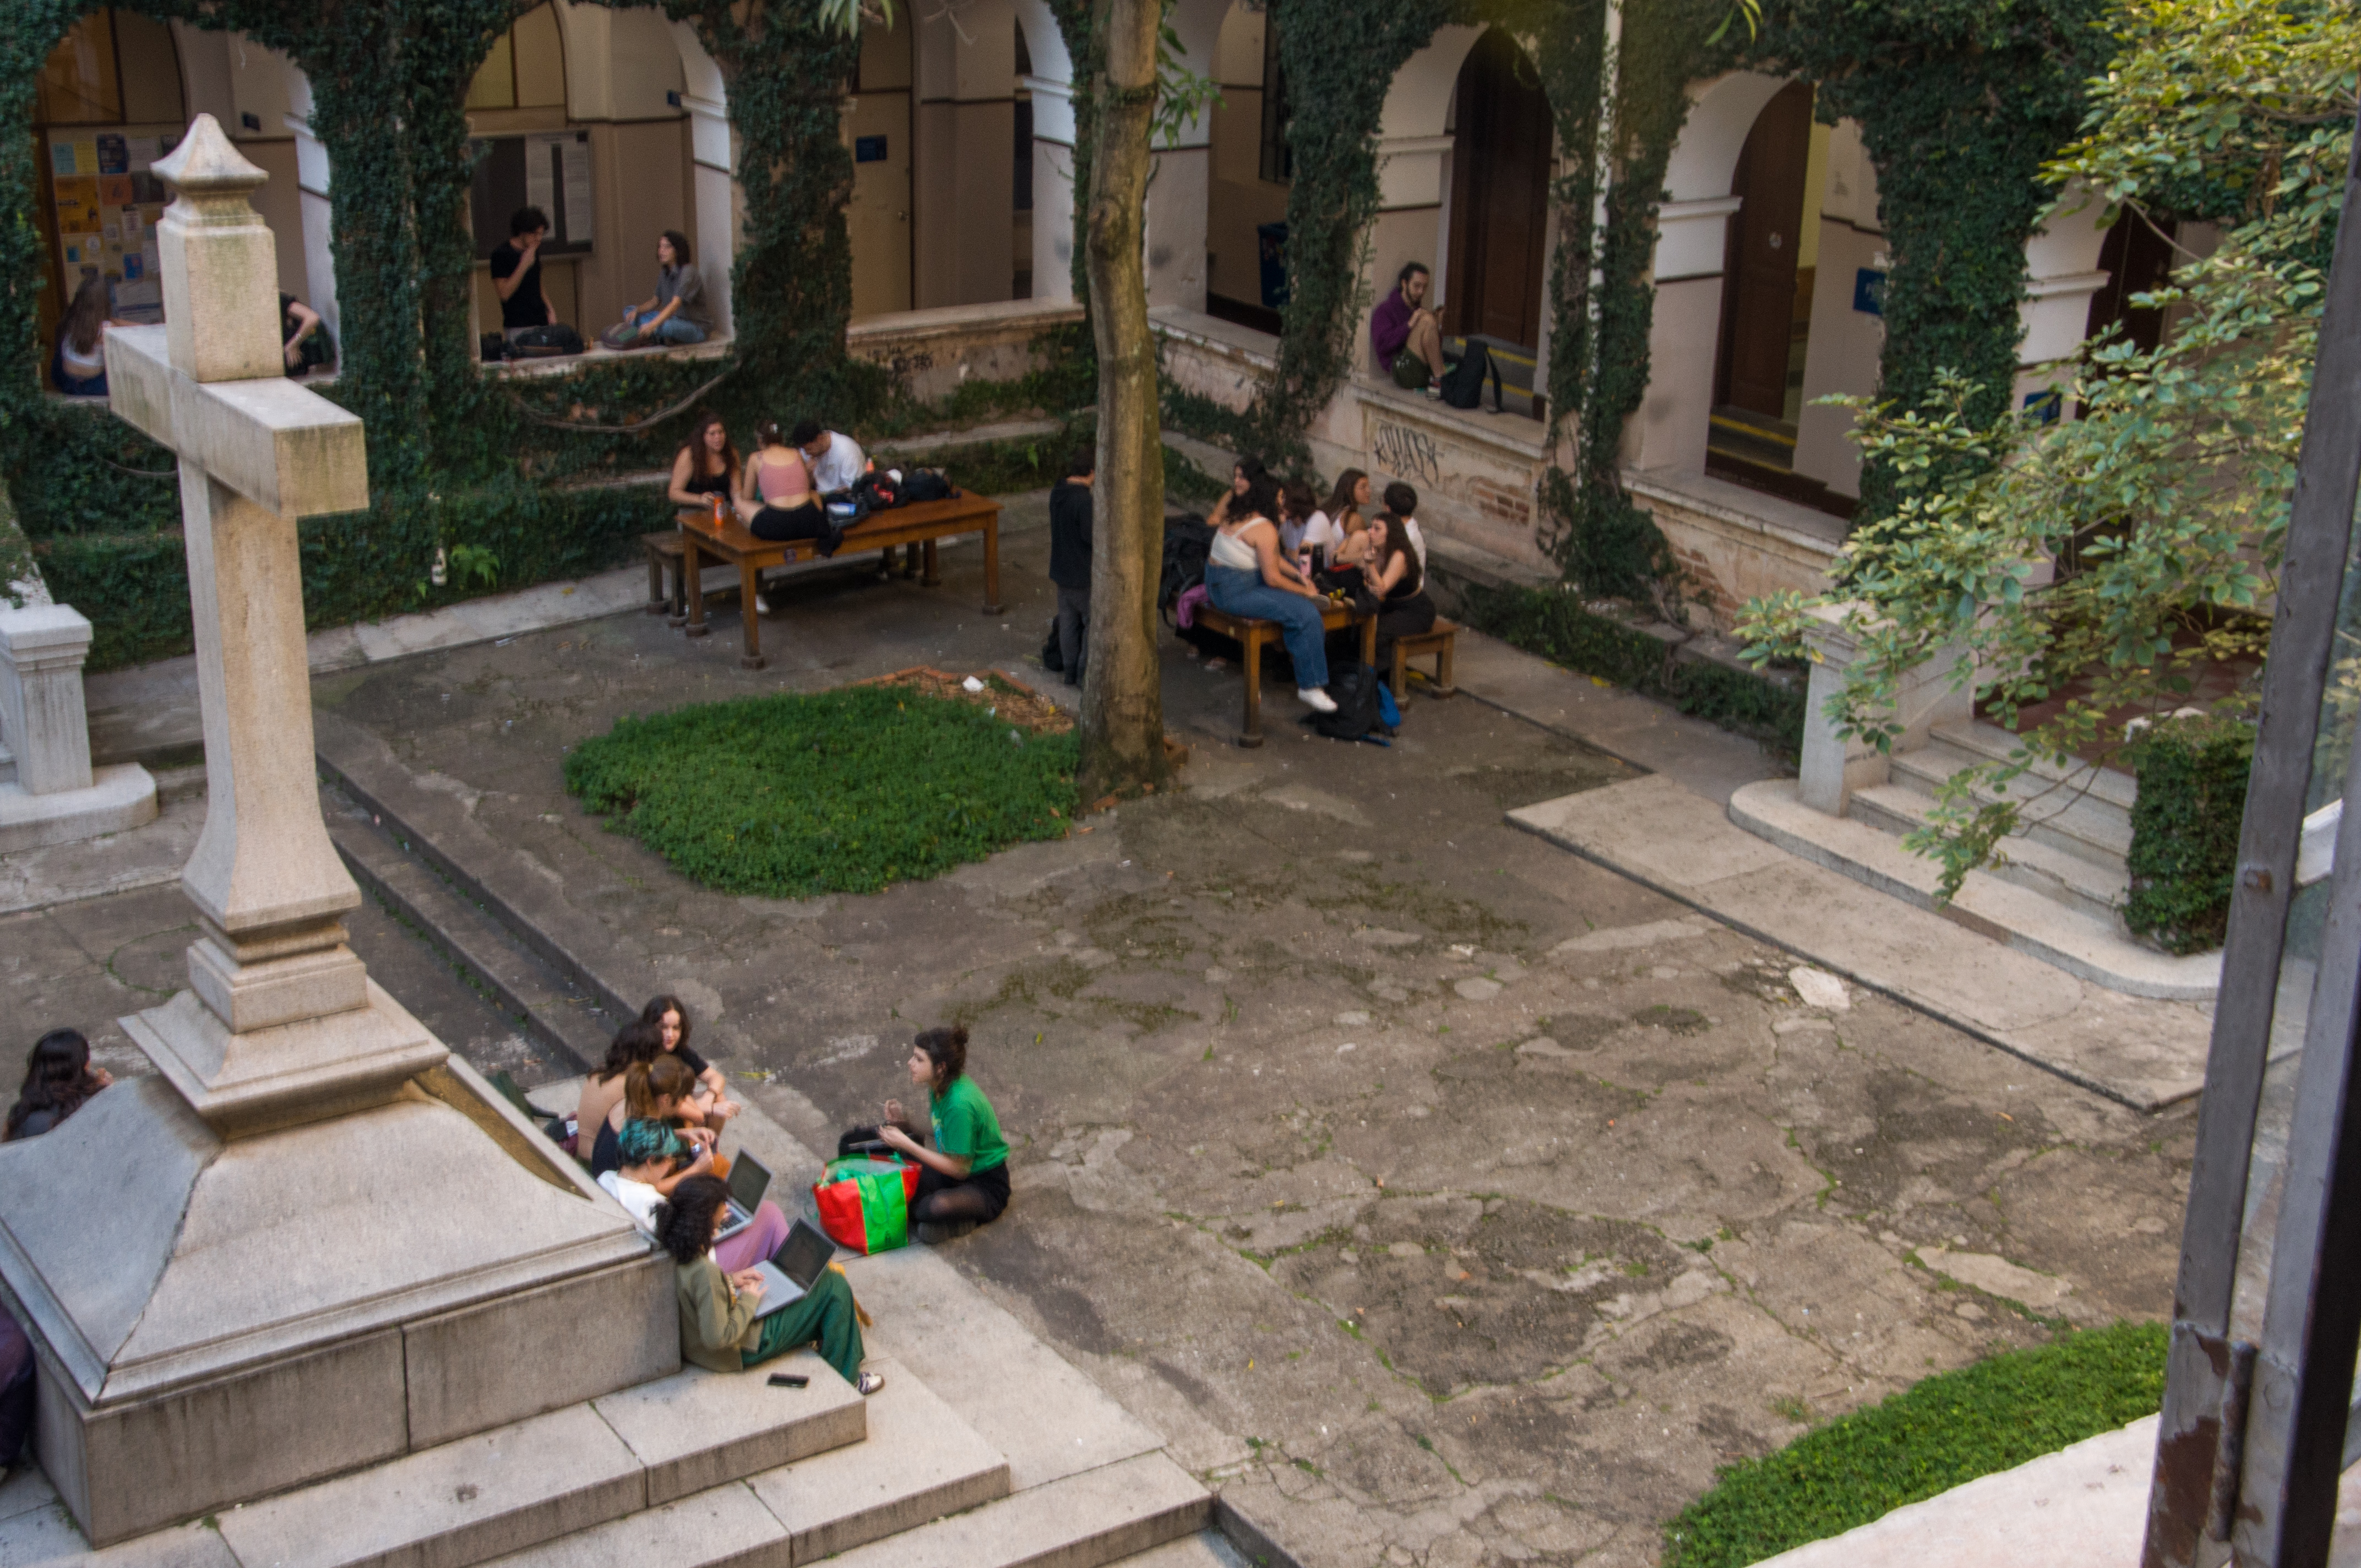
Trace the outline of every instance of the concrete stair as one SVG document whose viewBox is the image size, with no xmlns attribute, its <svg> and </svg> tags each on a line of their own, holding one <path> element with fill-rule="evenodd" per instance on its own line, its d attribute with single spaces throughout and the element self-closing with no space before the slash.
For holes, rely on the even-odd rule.
<svg viewBox="0 0 2361 1568">
<path fill-rule="evenodd" d="M 1135 1561 L 1148 1568 L 1242 1568 L 1246 1559 L 1213 1530 L 1214 1497 L 1163 1451 L 1161 1440 L 929 1249 L 919 1247 L 845 1262 L 855 1292 L 878 1321 L 865 1334 L 869 1366 L 885 1373 L 885 1387 L 866 1401 L 808 1350 L 733 1376 L 694 1369 L 91 1552 L 38 1470 L 0 1486 L 0 1568 L 597 1568 L 652 1559 L 669 1568 L 792 1568 L 826 1558 L 893 1568 L 1095 1568 Z M 739 1146 L 761 1155 L 792 1195 L 819 1162 L 756 1104 L 732 1122 Z M 528 1377 L 566 1345 L 522 1345 L 511 1376 Z M 805 1389 L 771 1387 L 773 1370 L 806 1375 Z M 568 1100 L 567 1084 L 538 1091 L 554 1106 Z"/>
</svg>

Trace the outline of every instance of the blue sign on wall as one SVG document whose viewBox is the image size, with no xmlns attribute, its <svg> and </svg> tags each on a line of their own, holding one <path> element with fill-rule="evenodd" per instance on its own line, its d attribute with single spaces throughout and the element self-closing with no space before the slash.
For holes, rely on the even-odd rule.
<svg viewBox="0 0 2361 1568">
<path fill-rule="evenodd" d="M 859 137 L 855 138 L 855 159 L 857 163 L 862 163 L 886 160 L 888 157 L 888 137 L 883 135 Z"/>
<path fill-rule="evenodd" d="M 1857 270 L 1851 308 L 1856 312 L 1883 317 L 1883 295 L 1887 275 L 1882 270 L 1863 268 Z"/>
<path fill-rule="evenodd" d="M 2027 393 L 2023 400 L 2023 415 L 2031 422 L 2047 425 L 2057 422 L 2062 415 L 2062 392 L 2056 389 L 2047 389 Z"/>
</svg>

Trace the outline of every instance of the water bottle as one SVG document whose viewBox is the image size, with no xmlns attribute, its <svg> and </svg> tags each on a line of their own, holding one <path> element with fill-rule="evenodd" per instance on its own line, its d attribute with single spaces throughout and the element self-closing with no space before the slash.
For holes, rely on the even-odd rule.
<svg viewBox="0 0 2361 1568">
<path fill-rule="evenodd" d="M 717 534 L 721 531 L 725 521 L 725 510 L 724 498 L 719 493 L 715 493 L 711 496 L 712 521 Z"/>
</svg>

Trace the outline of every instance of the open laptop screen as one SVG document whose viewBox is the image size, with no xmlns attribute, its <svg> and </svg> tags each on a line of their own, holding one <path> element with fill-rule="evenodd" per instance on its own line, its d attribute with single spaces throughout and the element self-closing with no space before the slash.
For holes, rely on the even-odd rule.
<svg viewBox="0 0 2361 1568">
<path fill-rule="evenodd" d="M 752 1157 L 741 1150 L 732 1160 L 728 1184 L 731 1201 L 741 1212 L 751 1216 L 764 1197 L 771 1180 L 771 1172 Z"/>
</svg>

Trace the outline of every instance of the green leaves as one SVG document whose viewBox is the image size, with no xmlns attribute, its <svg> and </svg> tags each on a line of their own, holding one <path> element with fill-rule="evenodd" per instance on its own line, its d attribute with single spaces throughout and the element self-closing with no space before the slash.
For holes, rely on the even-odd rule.
<svg viewBox="0 0 2361 1568">
<path fill-rule="evenodd" d="M 1021 841 L 1063 837 L 1074 809 L 1075 737 L 1018 734 L 982 707 L 894 687 L 866 686 L 819 694 L 741 699 L 618 721 L 610 733 L 578 745 L 566 758 L 566 785 L 616 829 L 640 838 L 686 876 L 728 893 L 793 898 L 831 892 L 872 893 L 896 880 L 923 880 Z"/>
</svg>

